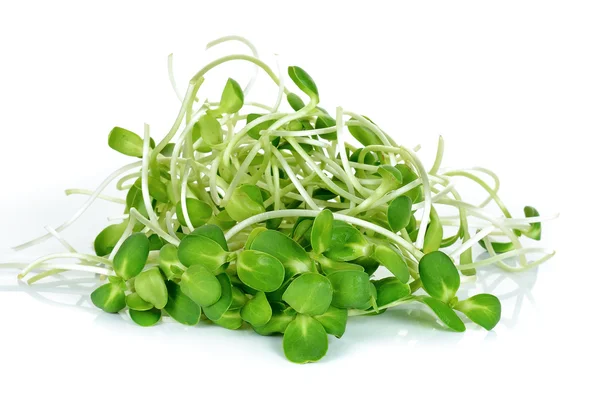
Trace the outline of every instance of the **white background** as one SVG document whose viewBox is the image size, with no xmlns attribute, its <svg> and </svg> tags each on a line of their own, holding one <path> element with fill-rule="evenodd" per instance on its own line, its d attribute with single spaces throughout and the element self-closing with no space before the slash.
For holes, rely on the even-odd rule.
<svg viewBox="0 0 600 394">
<path fill-rule="evenodd" d="M 14 270 L 0 270 L 0 393 L 39 392 L 159 392 L 231 392 L 236 389 L 251 392 L 347 392 L 388 389 L 397 392 L 520 392 L 559 389 L 585 393 L 597 391 L 597 340 L 598 226 L 598 134 L 600 130 L 600 14 L 597 1 L 314 2 L 308 0 L 292 2 L 231 1 L 199 2 L 89 2 L 31 1 L 0 3 L 0 168 L 0 262 L 24 261 L 61 248 L 53 241 L 19 255 L 11 252 L 8 247 L 43 233 L 43 224 L 58 225 L 84 201 L 82 196 L 63 197 L 62 190 L 71 187 L 93 188 L 114 169 L 128 161 L 106 147 L 107 133 L 115 124 L 140 131 L 145 121 L 159 137 L 177 114 L 178 103 L 167 80 L 166 56 L 173 51 L 179 85 L 219 52 L 203 53 L 205 43 L 224 34 L 241 34 L 251 39 L 272 66 L 275 52 L 283 65 L 296 64 L 306 69 L 317 82 L 324 106 L 333 110 L 337 105 L 369 115 L 398 141 L 410 146 L 421 142 L 423 159 L 430 164 L 439 133 L 446 138 L 445 166 L 483 166 L 495 169 L 503 181 L 501 195 L 516 214 L 529 203 L 545 214 L 560 212 L 561 218 L 544 226 L 543 245 L 557 250 L 557 256 L 535 272 L 519 276 L 487 272 L 479 287 L 464 286 L 471 293 L 488 289 L 503 297 L 504 318 L 491 334 L 470 324 L 465 334 L 445 332 L 425 312 L 400 310 L 376 318 L 352 319 L 342 340 L 331 339 L 328 356 L 317 364 L 298 366 L 284 360 L 279 338 L 263 338 L 248 331 L 234 332 L 204 325 L 191 328 L 166 323 L 150 329 L 139 328 L 123 317 L 106 315 L 90 307 L 83 287 L 79 306 L 60 306 L 78 302 L 79 296 L 34 291 L 16 283 Z M 102 201 L 64 235 L 83 250 L 89 250 L 91 239 L 120 208 Z M 233 69 L 243 74 L 249 67 L 239 63 Z M 227 50 L 239 52 L 244 48 L 231 44 Z"/>
</svg>

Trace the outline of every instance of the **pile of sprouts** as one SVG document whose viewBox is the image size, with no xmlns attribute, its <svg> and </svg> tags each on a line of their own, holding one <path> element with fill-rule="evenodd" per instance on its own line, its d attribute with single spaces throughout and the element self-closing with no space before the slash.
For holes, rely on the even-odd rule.
<svg viewBox="0 0 600 394">
<path fill-rule="evenodd" d="M 426 167 L 417 154 L 417 150 L 400 144 L 368 117 L 339 107 L 330 112 L 320 106 L 319 90 L 310 75 L 297 65 L 276 73 L 260 59 L 254 46 L 243 37 L 230 36 L 211 42 L 206 48 L 228 41 L 240 41 L 252 54 L 232 54 L 210 62 L 191 78 L 172 128 L 160 139 L 153 140 L 146 124 L 142 135 L 117 126 L 109 132 L 109 147 L 136 160 L 114 171 L 95 191 L 69 190 L 67 194 L 90 194 L 89 198 L 70 220 L 55 228 L 46 227 L 47 234 L 16 247 L 20 251 L 55 236 L 68 251 L 42 257 L 23 268 L 18 278 L 32 284 L 69 270 L 95 274 L 100 283 L 90 296 L 93 304 L 108 313 L 127 313 L 137 324 L 150 327 L 166 317 L 186 325 L 215 324 L 230 329 L 250 328 L 262 335 L 283 335 L 283 352 L 290 361 L 301 363 L 317 361 L 327 353 L 329 336 L 343 337 L 348 316 L 374 316 L 390 308 L 418 303 L 426 305 L 449 330 L 465 331 L 464 318 L 491 331 L 501 318 L 501 302 L 489 293 L 460 300 L 455 296 L 462 281 L 476 280 L 478 268 L 494 265 L 511 272 L 528 270 L 548 260 L 555 252 L 543 248 L 523 246 L 523 237 L 540 240 L 542 218 L 534 207 L 525 207 L 523 217 L 513 217 L 498 195 L 500 183 L 493 171 L 479 167 L 455 169 L 441 167 L 445 143 L 440 136 L 434 164 Z M 123 215 L 95 236 L 94 254 L 78 253 L 59 233 L 73 225 L 98 198 L 123 205 Z M 233 78 L 225 81 L 219 101 L 199 100 L 199 92 L 210 71 L 226 62 L 251 63 L 256 74 L 243 89 Z M 272 103 L 251 102 L 246 99 L 258 72 L 264 72 L 278 88 Z M 484 201 L 468 202 L 457 190 L 456 179 L 466 177 L 486 193 Z M 102 194 L 112 183 L 127 195 L 125 199 Z M 169 56 L 169 75 L 176 93 L 171 61 Z M 488 252 L 481 259 L 474 258 L 477 249 Z M 491 205 L 496 205 L 501 215 L 490 212 Z"/>
</svg>

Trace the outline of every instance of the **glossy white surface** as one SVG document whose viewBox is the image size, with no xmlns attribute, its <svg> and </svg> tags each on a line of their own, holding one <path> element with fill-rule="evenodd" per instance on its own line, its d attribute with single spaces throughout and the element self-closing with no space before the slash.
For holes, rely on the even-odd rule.
<svg viewBox="0 0 600 394">
<path fill-rule="evenodd" d="M 412 307 L 390 311 L 375 318 L 352 318 L 342 340 L 331 339 L 327 357 L 317 364 L 298 366 L 284 360 L 280 338 L 260 337 L 248 330 L 234 332 L 203 324 L 192 328 L 166 322 L 152 329 L 137 327 L 125 317 L 104 314 L 91 306 L 87 296 L 93 283 L 28 287 L 15 280 L 16 270 L 0 269 L 0 393 L 35 392 L 217 392 L 326 392 L 358 392 L 362 391 L 495 393 L 569 389 L 573 392 L 594 392 L 598 347 L 597 323 L 598 240 L 597 169 L 600 96 L 599 11 L 595 2 L 454 2 L 396 4 L 344 2 L 342 6 L 321 2 L 233 2 L 227 5 L 170 2 L 168 6 L 130 5 L 108 1 L 94 7 L 82 3 L 26 1 L 0 5 L 0 132 L 2 138 L 0 204 L 0 263 L 30 260 L 44 253 L 62 250 L 54 240 L 18 255 L 8 247 L 43 233 L 43 224 L 58 225 L 75 211 L 85 196 L 64 197 L 62 190 L 73 187 L 93 188 L 115 168 L 129 162 L 106 147 L 106 134 L 115 125 L 141 130 L 146 121 L 157 135 L 169 126 L 178 108 L 166 74 L 166 54 L 175 51 L 175 69 L 181 87 L 196 69 L 226 49 L 203 54 L 204 43 L 225 34 L 240 33 L 253 40 L 270 65 L 276 50 L 283 65 L 299 64 L 315 78 L 326 108 L 343 107 L 367 114 L 404 145 L 421 144 L 424 161 L 431 164 L 438 133 L 446 139 L 445 166 L 460 167 L 479 165 L 496 170 L 502 180 L 501 195 L 514 213 L 531 204 L 544 214 L 561 212 L 560 219 L 544 226 L 542 245 L 558 250 L 556 257 L 535 271 L 519 275 L 493 270 L 482 271 L 477 285 L 467 284 L 460 290 L 471 295 L 486 290 L 501 296 L 504 317 L 492 333 L 469 324 L 464 334 L 445 331 L 427 311 Z M 92 238 L 120 208 L 101 201 L 63 235 L 79 248 L 89 251 Z M 250 75 L 246 64 L 230 68 L 240 80 Z M 271 100 L 274 91 L 260 91 Z"/>
</svg>

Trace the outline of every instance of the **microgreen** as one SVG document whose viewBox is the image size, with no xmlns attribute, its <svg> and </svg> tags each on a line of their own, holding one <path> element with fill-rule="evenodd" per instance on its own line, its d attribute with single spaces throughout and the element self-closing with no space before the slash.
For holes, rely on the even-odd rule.
<svg viewBox="0 0 600 394">
<path fill-rule="evenodd" d="M 320 254 L 327 250 L 331 242 L 332 238 L 333 222 L 334 222 L 333 215 L 330 210 L 324 210 L 315 218 L 311 232 L 311 242 L 312 248 L 315 253 Z"/>
<path fill-rule="evenodd" d="M 267 230 L 257 235 L 251 245 L 251 249 L 266 253 L 278 259 L 283 265 L 285 269 L 285 280 L 297 274 L 308 272 L 315 272 L 316 268 L 314 262 L 300 245 L 281 232 L 273 230 Z"/>
<path fill-rule="evenodd" d="M 143 141 L 141 137 L 133 132 L 120 127 L 114 127 L 109 134 L 108 140 L 108 144 L 111 148 L 120 153 L 128 156 L 137 157 L 142 157 L 142 151 Z"/>
<path fill-rule="evenodd" d="M 188 217 L 191 223 L 190 224 L 195 228 L 204 225 L 211 218 L 212 214 L 212 210 L 210 206 L 204 202 L 196 199 L 190 198 L 186 198 L 186 205 Z M 183 225 L 187 225 L 187 221 L 184 215 L 183 210 L 182 202 L 180 201 L 177 205 L 176 209 L 176 213 L 178 221 Z"/>
<path fill-rule="evenodd" d="M 403 283 L 408 283 L 410 276 L 408 268 L 406 263 L 401 255 L 390 247 L 383 245 L 377 245 L 373 254 L 373 258 L 386 268 Z"/>
<path fill-rule="evenodd" d="M 348 318 L 348 310 L 341 308 L 337 308 L 331 305 L 324 314 L 318 315 L 313 316 L 324 328 L 328 334 L 333 335 L 338 338 L 341 338 L 345 332 L 347 322 Z"/>
<path fill-rule="evenodd" d="M 462 312 L 472 321 L 488 330 L 492 330 L 496 326 L 500 319 L 501 315 L 501 306 L 500 302 L 496 296 L 489 294 L 479 294 L 457 303 L 454 308 Z"/>
<path fill-rule="evenodd" d="M 200 307 L 192 300 L 184 294 L 179 285 L 171 281 L 167 281 L 168 297 L 168 301 L 164 309 L 173 319 L 182 324 L 189 325 L 196 325 L 199 321 L 201 313 Z"/>
<path fill-rule="evenodd" d="M 383 307 L 387 305 L 405 298 L 411 295 L 410 286 L 394 277 L 388 277 L 381 279 L 374 282 L 377 292 L 377 303 L 379 307 Z"/>
<path fill-rule="evenodd" d="M 217 278 L 221 288 L 221 295 L 217 302 L 203 308 L 204 313 L 210 320 L 215 321 L 219 320 L 223 315 L 230 307 L 233 301 L 233 292 L 230 278 L 226 273 L 222 273 L 216 276 L 216 280 Z"/>
<path fill-rule="evenodd" d="M 328 250 L 324 254 L 330 259 L 342 261 L 350 261 L 362 257 L 370 255 L 373 249 L 373 245 L 368 242 L 360 231 L 353 226 L 344 222 L 334 221 L 332 229 L 332 238 L 330 242 Z"/>
<path fill-rule="evenodd" d="M 117 284 L 111 283 L 107 283 L 94 290 L 91 294 L 91 299 L 93 304 L 104 311 L 110 313 L 116 313 L 126 307 L 126 296 L 123 288 Z"/>
<path fill-rule="evenodd" d="M 360 271 L 352 271 L 348 270 L 335 272 L 327 276 L 333 289 L 333 295 L 331 303 L 334 307 L 349 309 L 356 308 L 360 308 L 364 305 L 369 302 L 371 295 L 369 276 L 365 273 Z"/>
<path fill-rule="evenodd" d="M 223 90 L 218 109 L 214 112 L 219 113 L 224 113 L 231 114 L 235 113 L 241 109 L 243 105 L 244 101 L 244 94 L 239 84 L 233 79 L 229 78 Z"/>
<path fill-rule="evenodd" d="M 412 201 L 410 197 L 406 196 L 399 196 L 392 201 L 388 207 L 387 214 L 387 219 L 390 227 L 394 232 L 398 232 L 403 229 L 407 227 L 410 221 L 411 216 L 412 212 Z"/>
<path fill-rule="evenodd" d="M 201 306 L 204 307 L 212 305 L 218 301 L 221 297 L 221 284 L 213 274 L 202 265 L 197 264 L 191 266 L 182 274 L 180 283 L 181 291 L 196 303 Z"/>
<path fill-rule="evenodd" d="M 150 247 L 148 239 L 143 233 L 136 233 L 127 238 L 121 246 L 114 257 L 113 264 L 116 273 L 125 280 L 131 279 L 140 273 L 143 269 L 146 263 L 150 251 Z"/>
<path fill-rule="evenodd" d="M 254 250 L 247 250 L 241 252 L 238 256 L 236 262 L 237 274 L 241 281 L 248 286 L 259 291 L 270 292 L 277 290 L 284 281 L 285 273 L 284 267 L 278 259 L 266 253 Z"/>
<path fill-rule="evenodd" d="M 297 66 L 289 66 L 288 69 L 288 74 L 297 87 L 310 97 L 309 98 L 315 102 L 317 105 L 319 100 L 319 95 L 318 90 L 314 81 L 310 75 L 305 71 L 301 68 Z"/>
<path fill-rule="evenodd" d="M 460 285 L 460 278 L 457 270 L 452 261 L 447 255 L 442 252 L 436 251 L 423 256 L 419 263 L 419 273 L 424 289 L 430 296 L 443 302 L 448 303 L 455 295 Z"/>
<path fill-rule="evenodd" d="M 324 327 L 314 318 L 308 315 L 300 314 L 286 327 L 283 342 L 283 347 L 286 357 L 291 361 L 295 363 L 302 363 L 315 362 L 324 357 L 328 349 L 328 342 L 327 333 Z"/>
<path fill-rule="evenodd" d="M 162 315 L 160 310 L 156 309 L 151 309 L 142 311 L 133 309 L 129 309 L 129 314 L 132 320 L 137 324 L 143 327 L 147 327 L 155 325 L 160 320 Z"/>
<path fill-rule="evenodd" d="M 460 332 L 465 331 L 465 325 L 452 308 L 451 308 L 445 303 L 435 298 L 430 297 L 426 296 L 421 296 L 418 300 L 428 306 L 435 314 L 446 326 L 455 331 Z"/>
<path fill-rule="evenodd" d="M 292 281 L 283 295 L 282 299 L 296 311 L 301 314 L 314 315 L 318 315 L 324 313 L 328 309 L 332 302 L 333 290 L 332 285 L 328 278 L 316 273 L 304 273 Z"/>
<path fill-rule="evenodd" d="M 97 256 L 105 256 L 110 254 L 113 250 L 116 245 L 127 227 L 127 222 L 122 222 L 124 223 L 110 225 L 101 231 L 96 237 L 94 241 L 94 249 Z"/>
<path fill-rule="evenodd" d="M 258 327 L 266 325 L 271 320 L 272 314 L 272 309 L 266 297 L 265 293 L 259 292 L 243 306 L 241 310 L 241 318 L 253 326 Z"/>
<path fill-rule="evenodd" d="M 253 185 L 243 185 L 236 188 L 225 208 L 231 218 L 237 221 L 242 221 L 249 217 L 265 212 L 265 209 L 263 203 L 263 198 L 260 189 Z"/>
<path fill-rule="evenodd" d="M 450 170 L 442 166 L 445 144 L 440 137 L 436 156 L 429 171 L 414 150 L 400 144 L 370 119 L 339 107 L 330 112 L 318 105 L 320 98 L 315 80 L 302 68 L 292 65 L 284 81 L 256 56 L 255 48 L 243 38 L 230 36 L 210 44 L 236 39 L 249 46 L 254 55 L 229 55 L 211 62 L 192 77 L 174 124 L 156 145 L 146 124 L 143 136 L 118 126 L 109 131 L 108 147 L 136 160 L 116 170 L 94 191 L 72 189 L 66 192 L 91 195 L 74 217 L 40 237 L 15 248 L 24 249 L 55 236 L 69 252 L 49 255 L 32 262 L 18 276 L 31 284 L 70 269 L 95 274 L 99 283 L 90 295 L 94 306 L 113 314 L 124 310 L 138 326 L 152 326 L 165 314 L 181 324 L 196 325 L 203 314 L 217 326 L 233 330 L 249 326 L 259 335 L 283 335 L 283 353 L 295 363 L 317 362 L 328 350 L 328 335 L 343 337 L 349 315 L 376 315 L 396 307 L 412 308 L 416 302 L 426 305 L 441 322 L 453 331 L 465 331 L 464 317 L 490 331 L 501 321 L 501 302 L 492 294 L 480 294 L 459 300 L 461 275 L 477 281 L 479 273 L 489 264 L 511 272 L 525 271 L 546 261 L 555 253 L 525 245 L 541 238 L 543 218 L 535 208 L 526 205 L 523 217 L 513 216 L 499 196 L 499 179 L 492 171 L 479 167 Z M 247 101 L 254 79 L 243 89 L 234 79 L 226 79 L 220 98 L 199 99 L 211 95 L 202 85 L 209 70 L 233 60 L 251 63 L 277 85 L 277 96 L 267 103 Z M 93 254 L 78 253 L 61 235 L 99 198 L 120 205 L 118 221 L 105 227 L 93 240 Z M 483 201 L 462 198 L 455 177 L 464 177 L 486 193 Z M 104 195 L 104 189 L 113 182 L 121 196 Z M 77 263 L 49 262 L 61 258 L 77 259 Z M 531 255 L 539 252 L 542 256 L 529 262 Z M 298 88 L 302 98 L 288 88 Z"/>
<path fill-rule="evenodd" d="M 159 270 L 156 266 L 148 270 L 141 273 L 135 278 L 134 285 L 137 294 L 144 300 L 158 309 L 163 309 L 168 301 L 168 294 L 165 282 Z"/>
<path fill-rule="evenodd" d="M 197 264 L 202 265 L 210 271 L 215 272 L 226 263 L 229 253 L 224 250 L 220 244 L 212 239 L 205 236 L 192 233 L 184 237 L 179 246 L 178 253 L 179 262 L 188 267 Z"/>
<path fill-rule="evenodd" d="M 153 308 L 152 304 L 144 300 L 140 297 L 138 293 L 131 293 L 126 296 L 126 304 L 129 309 L 139 311 L 145 311 L 149 310 Z"/>
</svg>

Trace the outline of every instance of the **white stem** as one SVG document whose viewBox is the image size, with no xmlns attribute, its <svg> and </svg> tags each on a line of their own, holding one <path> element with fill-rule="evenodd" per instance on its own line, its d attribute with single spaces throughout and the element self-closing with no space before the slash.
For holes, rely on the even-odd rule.
<svg viewBox="0 0 600 394">
<path fill-rule="evenodd" d="M 103 190 L 116 178 L 120 175 L 128 171 L 141 165 L 141 160 L 122 167 L 116 170 L 105 179 L 90 197 L 76 213 L 67 221 L 55 228 L 56 232 L 61 232 L 74 223 L 92 204 L 98 197 Z M 17 251 L 22 250 L 43 242 L 53 236 L 47 232 L 46 234 L 20 245 L 15 246 L 13 249 Z"/>
<path fill-rule="evenodd" d="M 44 228 L 62 244 L 69 252 L 74 253 L 78 253 L 76 249 L 69 244 L 64 238 L 51 227 L 49 226 L 44 226 Z"/>
<path fill-rule="evenodd" d="M 112 266 L 111 262 L 108 259 L 96 256 L 78 253 L 57 253 L 44 256 L 36 260 L 23 269 L 17 277 L 22 278 L 30 272 L 38 267 L 47 261 L 52 260 L 63 258 L 66 259 L 78 259 L 84 261 L 101 264 L 109 266 Z"/>
<path fill-rule="evenodd" d="M 66 196 L 75 195 L 91 195 L 95 192 L 93 190 L 85 189 L 67 189 L 65 190 L 65 194 Z M 102 194 L 97 195 L 97 199 L 99 199 L 125 205 L 127 203 L 124 199 L 116 197 L 106 195 Z"/>
<path fill-rule="evenodd" d="M 150 144 L 150 132 L 148 124 L 144 124 L 143 154 L 142 159 L 142 176 L 141 183 L 142 187 L 141 189 L 145 207 L 151 223 L 156 227 L 160 227 L 157 216 L 152 205 L 152 198 L 150 197 L 148 184 L 149 180 L 149 166 Z"/>
<path fill-rule="evenodd" d="M 495 230 L 495 226 L 489 226 L 476 234 L 458 248 L 451 253 L 450 257 L 454 260 L 458 259 L 462 253 L 466 251 L 475 245 L 481 240 L 485 238 L 488 235 Z"/>
</svg>

